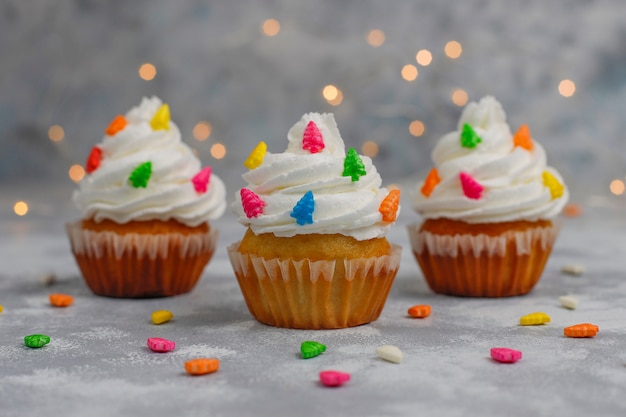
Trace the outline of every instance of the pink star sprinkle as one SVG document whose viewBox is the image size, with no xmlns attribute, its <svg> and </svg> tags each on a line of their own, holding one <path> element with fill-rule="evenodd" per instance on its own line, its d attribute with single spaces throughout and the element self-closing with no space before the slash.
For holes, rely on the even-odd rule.
<svg viewBox="0 0 626 417">
<path fill-rule="evenodd" d="M 196 174 L 191 180 L 197 193 L 206 193 L 212 172 L 211 167 L 205 167 Z"/>
<path fill-rule="evenodd" d="M 319 152 L 325 148 L 325 146 L 322 135 L 320 131 L 315 122 L 311 121 L 307 125 L 304 132 L 302 142 L 302 148 L 309 151 L 310 153 L 314 154 Z"/>
<path fill-rule="evenodd" d="M 240 192 L 242 202 L 242 206 L 245 213 L 248 218 L 256 217 L 263 213 L 263 208 L 266 204 L 261 198 L 252 191 L 246 188 L 242 188 Z"/>
<path fill-rule="evenodd" d="M 522 358 L 522 352 L 520 351 L 508 348 L 492 348 L 490 352 L 492 359 L 498 362 L 505 363 L 512 363 L 516 362 Z"/>
<path fill-rule="evenodd" d="M 481 198 L 482 192 L 484 191 L 484 187 L 475 180 L 468 174 L 462 171 L 459 176 L 463 190 L 465 196 L 471 199 L 477 199 Z"/>
<path fill-rule="evenodd" d="M 176 346 L 176 342 L 165 339 L 156 337 L 152 337 L 147 339 L 147 344 L 150 350 L 161 353 L 168 352 L 174 350 Z"/>
<path fill-rule="evenodd" d="M 324 385 L 330 387 L 337 387 L 342 385 L 350 380 L 350 374 L 348 373 L 337 371 L 330 370 L 326 371 L 321 371 L 319 374 L 320 382 Z"/>
</svg>

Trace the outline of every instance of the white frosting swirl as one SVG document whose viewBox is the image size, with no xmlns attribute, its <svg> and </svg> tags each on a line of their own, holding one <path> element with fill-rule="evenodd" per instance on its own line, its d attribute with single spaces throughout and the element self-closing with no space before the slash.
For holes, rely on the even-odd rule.
<svg viewBox="0 0 626 417">
<path fill-rule="evenodd" d="M 460 118 L 457 130 L 442 137 L 432 152 L 432 158 L 441 180 L 428 197 L 424 195 L 420 191 L 424 183 L 418 184 L 413 203 L 414 209 L 426 218 L 446 218 L 460 220 L 470 223 L 490 223 L 522 220 L 533 221 L 552 218 L 560 213 L 569 198 L 569 194 L 562 178 L 556 170 L 546 166 L 546 156 L 543 147 L 533 139 L 533 147 L 531 151 L 514 146 L 513 139 L 505 114 L 499 102 L 491 96 L 486 96 L 477 103 L 470 103 L 464 110 Z M 485 188 L 480 199 L 471 199 L 465 196 L 459 178 L 461 171 L 469 174 Z M 465 123 L 469 124 L 482 140 L 475 148 L 462 147 L 460 139 L 461 131 Z M 553 175 L 564 187 L 562 196 L 553 199 L 549 188 L 544 185 L 542 174 L 545 170 Z"/>
<path fill-rule="evenodd" d="M 162 104 L 158 97 L 143 98 L 140 105 L 130 110 L 125 117 L 128 123 L 121 131 L 112 136 L 105 136 L 102 142 L 97 145 L 102 151 L 102 159 L 99 167 L 80 182 L 79 187 L 73 194 L 73 201 L 83 212 L 84 218 L 92 218 L 96 221 L 109 219 L 121 224 L 131 221 L 166 220 L 173 219 L 192 227 L 199 225 L 210 219 L 216 219 L 222 215 L 226 207 L 224 182 L 216 175 L 211 175 L 206 193 L 197 193 L 191 180 L 201 169 L 200 161 L 194 155 L 191 149 L 181 141 L 180 131 L 174 122 L 169 121 L 169 130 L 153 130 L 149 123 Z M 128 181 L 130 175 L 137 166 L 148 161 L 152 162 L 152 173 L 146 188 L 134 188 Z"/>
<path fill-rule="evenodd" d="M 271 233 L 280 237 L 291 237 L 297 234 L 341 234 L 353 237 L 358 240 L 366 240 L 383 236 L 392 223 L 383 221 L 379 206 L 389 191 L 381 186 L 382 180 L 370 158 L 360 155 L 365 167 L 366 175 L 362 176 L 356 181 L 352 181 L 351 177 L 343 176 L 345 153 L 344 143 L 340 135 L 332 114 L 308 113 L 288 131 L 289 146 L 285 152 L 278 154 L 266 153 L 261 165 L 243 175 L 243 179 L 248 183 L 246 187 L 258 195 L 266 204 L 261 215 L 249 219 L 243 210 L 240 192 L 236 196 L 236 200 L 233 204 L 233 210 L 239 217 L 240 223 L 249 226 L 255 234 Z M 298 225 L 291 215 L 293 208 L 308 190 L 313 192 L 315 204 L 312 224 Z M 325 147 L 321 152 L 312 154 L 301 147 L 304 130 L 310 121 L 314 122 L 322 134 Z"/>
</svg>

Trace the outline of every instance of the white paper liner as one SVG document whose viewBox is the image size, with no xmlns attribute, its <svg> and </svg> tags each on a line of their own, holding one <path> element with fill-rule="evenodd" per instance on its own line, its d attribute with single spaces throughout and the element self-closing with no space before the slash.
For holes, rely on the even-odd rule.
<svg viewBox="0 0 626 417">
<path fill-rule="evenodd" d="M 66 230 L 69 237 L 73 252 L 79 255 L 84 255 L 90 258 L 101 258 L 107 250 L 112 248 L 115 254 L 116 259 L 121 259 L 125 254 L 129 254 L 135 251 L 137 258 L 141 259 L 147 256 L 151 260 L 168 257 L 170 247 L 180 247 L 179 257 L 192 257 L 207 251 L 213 251 L 216 245 L 218 232 L 216 228 L 211 227 L 208 233 L 196 233 L 185 235 L 179 233 L 157 234 L 149 234 L 129 233 L 122 235 L 107 231 L 94 231 L 83 229 L 81 221 L 66 224 Z"/>
<path fill-rule="evenodd" d="M 425 231 L 419 232 L 419 225 L 413 224 L 408 226 L 411 243 L 414 251 L 421 254 L 426 247 L 431 255 L 457 257 L 460 252 L 463 256 L 471 253 L 478 258 L 484 251 L 489 256 L 505 256 L 508 244 L 511 240 L 515 240 L 515 247 L 518 255 L 529 255 L 538 242 L 543 250 L 552 246 L 558 234 L 560 227 L 559 223 L 553 223 L 551 227 L 537 227 L 528 229 L 524 231 L 509 231 L 497 236 L 463 234 L 451 235 L 439 235 Z"/>
</svg>

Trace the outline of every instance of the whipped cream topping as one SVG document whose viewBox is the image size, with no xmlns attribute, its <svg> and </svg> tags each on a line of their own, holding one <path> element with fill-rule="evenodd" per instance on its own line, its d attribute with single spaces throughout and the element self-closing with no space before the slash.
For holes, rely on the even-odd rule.
<svg viewBox="0 0 626 417">
<path fill-rule="evenodd" d="M 354 182 L 351 177 L 342 175 L 344 169 L 345 147 L 332 114 L 308 113 L 288 131 L 289 143 L 286 152 L 278 154 L 266 153 L 261 164 L 241 176 L 247 183 L 247 188 L 257 194 L 265 204 L 262 214 L 255 217 L 247 217 L 242 206 L 241 196 L 238 192 L 232 207 L 235 214 L 239 216 L 240 223 L 250 227 L 255 234 L 271 233 L 280 237 L 291 237 L 297 234 L 342 234 L 362 241 L 383 236 L 392 223 L 383 221 L 378 207 L 390 191 L 381 187 L 382 180 L 369 157 L 360 156 L 367 173 Z M 291 214 L 294 207 L 307 191 L 312 191 L 315 204 L 312 224 L 299 225 Z M 315 123 L 323 138 L 325 148 L 316 154 L 303 149 L 303 137 L 305 129 L 311 120 Z"/>
<path fill-rule="evenodd" d="M 546 166 L 546 155 L 542 146 L 534 140 L 531 151 L 514 144 L 512 133 L 506 121 L 506 116 L 499 102 L 491 96 L 486 96 L 477 103 L 470 103 L 464 110 L 459 120 L 457 130 L 443 136 L 432 151 L 432 159 L 441 181 L 434 188 L 428 197 L 420 191 L 425 182 L 419 183 L 413 201 L 413 208 L 425 218 L 448 218 L 473 223 L 488 223 L 523 220 L 532 221 L 552 218 L 559 214 L 570 196 L 559 173 L 554 168 Z M 460 177 L 461 172 L 468 174 L 484 188 L 480 198 L 468 198 L 464 193 Z M 470 125 L 481 140 L 475 147 L 463 147 L 460 137 L 465 124 Z M 548 172 L 563 185 L 562 196 L 553 198 L 549 187 L 544 184 L 543 173 Z"/>
<path fill-rule="evenodd" d="M 102 151 L 102 159 L 98 168 L 86 176 L 79 184 L 79 189 L 73 193 L 73 201 L 83 212 L 84 218 L 92 218 L 96 221 L 108 219 L 121 224 L 131 221 L 159 220 L 164 221 L 173 219 L 192 227 L 196 226 L 221 216 L 226 208 L 224 183 L 215 173 L 210 176 L 207 192 L 201 193 L 196 191 L 191 180 L 201 169 L 200 161 L 194 155 L 191 149 L 181 141 L 180 131 L 174 122 L 169 121 L 169 129 L 154 130 L 149 123 L 163 103 L 157 97 L 143 98 L 140 105 L 131 109 L 125 116 L 128 123 L 123 129 L 112 136 L 106 135 L 101 143 L 97 145 Z M 152 172 L 146 188 L 135 188 L 129 184 L 129 176 L 137 166 L 148 161 L 152 163 Z"/>
</svg>

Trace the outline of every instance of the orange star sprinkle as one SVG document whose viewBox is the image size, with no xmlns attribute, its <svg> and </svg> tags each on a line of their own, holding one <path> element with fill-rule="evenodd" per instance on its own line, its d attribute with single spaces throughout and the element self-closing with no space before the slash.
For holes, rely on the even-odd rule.
<svg viewBox="0 0 626 417">
<path fill-rule="evenodd" d="M 421 189 L 421 193 L 428 198 L 432 192 L 435 188 L 441 181 L 438 172 L 436 168 L 432 168 L 425 180 L 423 185 Z"/>
<path fill-rule="evenodd" d="M 530 132 L 529 128 L 527 124 L 524 124 L 519 127 L 518 131 L 514 134 L 513 138 L 514 146 L 518 147 L 522 147 L 530 152 L 533 149 L 534 145 Z"/>
<path fill-rule="evenodd" d="M 123 115 L 117 115 L 111 122 L 105 131 L 105 133 L 109 136 L 113 136 L 117 133 L 125 128 L 127 124 L 127 121 Z"/>
<path fill-rule="evenodd" d="M 382 215 L 382 220 L 386 222 L 394 222 L 397 217 L 397 212 L 399 205 L 400 195 L 400 191 L 397 189 L 390 191 L 389 193 L 381 203 L 379 207 L 379 211 Z"/>
<path fill-rule="evenodd" d="M 568 337 L 578 338 L 595 337 L 598 331 L 599 331 L 599 327 L 596 325 L 588 323 L 582 323 L 578 324 L 564 328 L 564 335 Z"/>
</svg>

